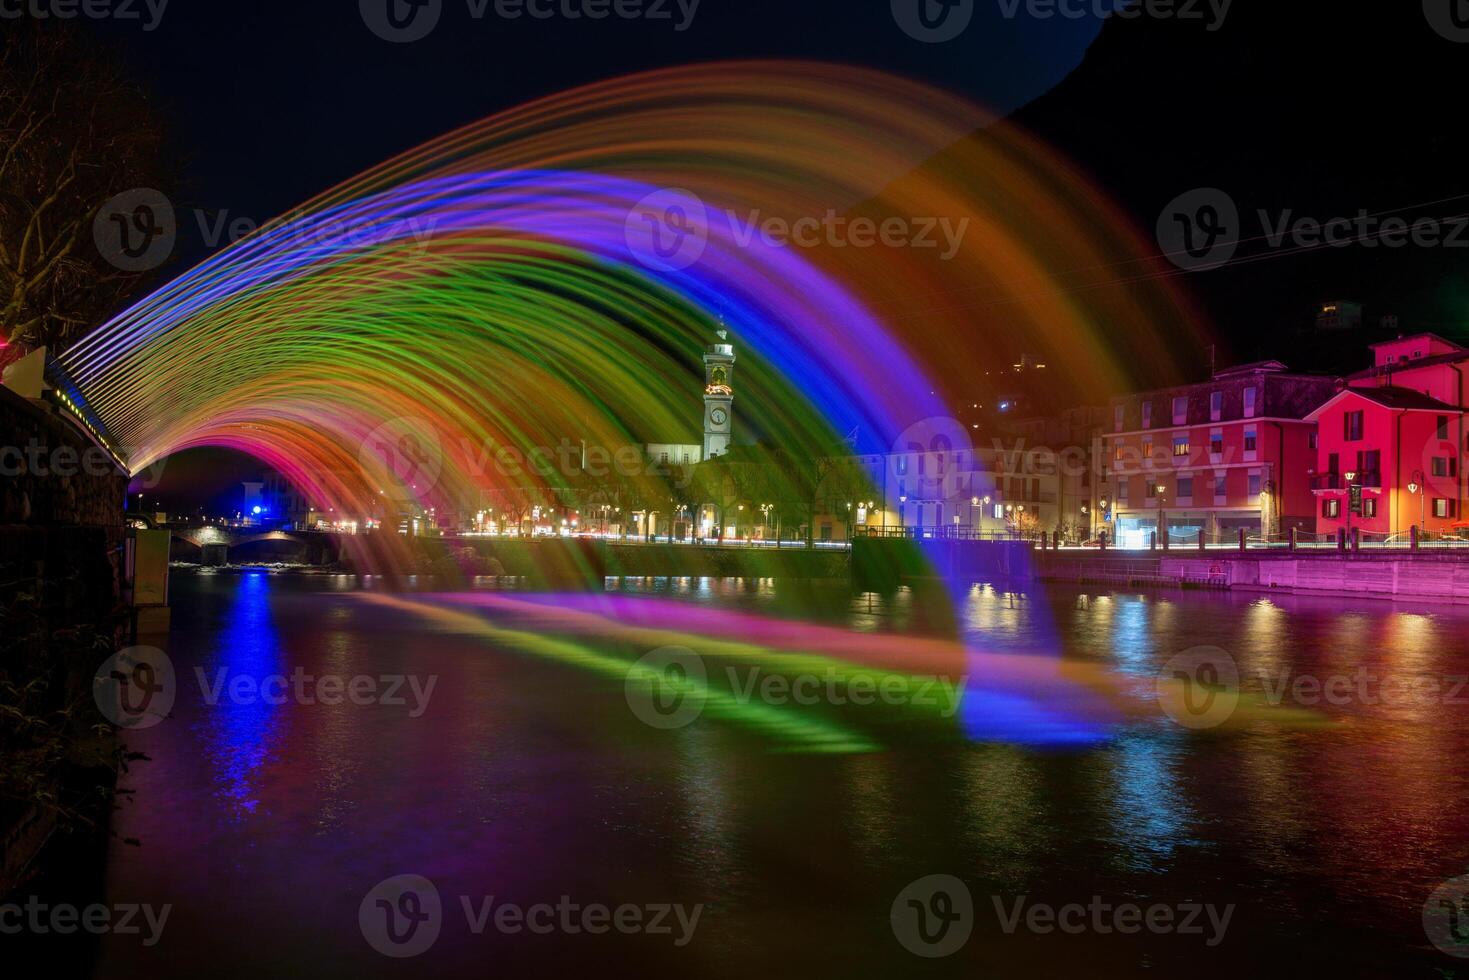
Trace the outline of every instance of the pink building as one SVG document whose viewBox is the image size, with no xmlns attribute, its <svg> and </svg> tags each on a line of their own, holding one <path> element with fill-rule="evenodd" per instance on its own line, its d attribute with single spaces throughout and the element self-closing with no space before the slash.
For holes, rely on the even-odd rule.
<svg viewBox="0 0 1469 980">
<path fill-rule="evenodd" d="M 1469 370 L 1469 350 L 1432 334 L 1422 334 L 1373 345 L 1374 366 L 1346 379 L 1346 387 L 1309 416 L 1319 431 L 1313 491 L 1317 499 L 1318 530 L 1329 534 L 1348 526 L 1382 536 L 1405 536 L 1414 525 L 1434 533 L 1452 533 L 1464 521 L 1465 494 L 1462 456 L 1466 446 L 1466 374 Z"/>
<path fill-rule="evenodd" d="M 1315 426 L 1306 418 L 1335 393 L 1337 386 L 1332 378 L 1292 374 L 1281 362 L 1269 361 L 1222 370 L 1207 382 L 1113 398 L 1112 417 L 1106 433 L 1108 477 L 1103 485 L 1111 496 L 1103 505 L 1112 539 L 1124 547 L 1142 547 L 1164 521 L 1174 544 L 1232 540 L 1240 531 L 1277 537 L 1293 528 L 1314 529 L 1316 507 L 1309 474 L 1316 460 Z"/>
</svg>

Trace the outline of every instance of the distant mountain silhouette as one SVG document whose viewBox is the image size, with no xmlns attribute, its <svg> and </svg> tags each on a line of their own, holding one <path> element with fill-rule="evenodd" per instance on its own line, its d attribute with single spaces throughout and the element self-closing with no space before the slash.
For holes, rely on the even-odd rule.
<svg viewBox="0 0 1469 980">
<path fill-rule="evenodd" d="M 1058 147 L 1098 179 L 1135 218 L 1151 242 L 1160 212 L 1181 193 L 1202 186 L 1223 189 L 1238 204 L 1244 240 L 1263 234 L 1257 210 L 1324 220 L 1399 209 L 1407 219 L 1469 215 L 1469 134 L 1461 105 L 1469 74 L 1469 43 L 1455 43 L 1436 33 L 1417 0 L 1354 5 L 1235 0 L 1222 29 L 1210 34 L 1199 21 L 1110 19 L 1078 68 L 1058 86 L 1014 115 L 1013 120 Z M 1361 367 L 1381 315 L 1398 314 L 1402 331 L 1431 330 L 1457 340 L 1469 339 L 1469 229 L 1465 225 L 1457 247 L 1343 247 L 1282 256 L 1267 244 L 1245 241 L 1232 264 L 1212 271 L 1188 273 L 1180 280 L 1210 316 L 1221 339 L 1220 363 L 1276 356 L 1298 369 L 1342 371 Z M 1313 310 L 1333 298 L 1362 302 L 1370 328 L 1353 335 L 1314 335 Z M 1276 253 L 1262 261 L 1241 261 L 1263 253 Z"/>
</svg>

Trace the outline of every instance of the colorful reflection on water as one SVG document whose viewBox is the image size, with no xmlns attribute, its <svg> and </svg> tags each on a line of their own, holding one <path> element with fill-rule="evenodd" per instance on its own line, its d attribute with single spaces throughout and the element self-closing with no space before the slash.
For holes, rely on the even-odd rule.
<svg viewBox="0 0 1469 980">
<path fill-rule="evenodd" d="M 1455 964 L 1426 943 L 1418 916 L 1434 886 L 1469 870 L 1469 690 L 1428 693 L 1427 682 L 1469 675 L 1469 613 L 1302 598 L 1180 593 L 1144 595 L 978 585 L 960 603 L 960 636 L 945 640 L 921 594 L 864 595 L 776 581 L 626 580 L 607 596 L 549 597 L 489 588 L 469 593 L 385 592 L 354 580 L 252 573 L 181 578 L 169 648 L 182 681 L 173 719 L 129 738 L 148 758 L 126 780 L 137 795 L 118 815 L 118 836 L 142 842 L 110 851 L 109 899 L 175 905 L 163 943 L 151 950 L 117 936 L 102 942 L 99 976 L 310 972 L 319 976 L 500 974 L 783 975 L 1059 975 L 1085 962 L 1089 975 L 1226 975 L 1290 961 L 1349 975 L 1449 971 Z M 995 671 L 954 721 L 897 709 L 711 712 L 683 728 L 655 730 L 630 711 L 622 674 L 606 667 L 671 636 L 701 636 L 720 665 L 760 648 L 759 668 L 836 666 L 914 674 L 944 666 L 951 650 L 984 649 L 988 658 L 963 666 Z M 1222 731 L 1188 732 L 1147 708 L 1121 707 L 1102 741 L 1041 748 L 985 741 L 981 724 L 996 698 L 1036 694 L 1016 660 L 1066 672 L 1065 690 L 1108 676 L 1104 704 L 1151 680 L 1173 653 L 1202 644 L 1224 648 L 1238 663 L 1247 695 L 1311 714 L 1315 724 L 1279 723 L 1268 711 Z M 648 936 L 515 936 L 447 929 L 429 955 L 400 963 L 374 954 L 357 929 L 357 904 L 379 880 L 406 872 L 430 877 L 444 896 L 500 896 L 504 901 L 704 902 L 697 939 L 682 949 Z M 1199 901 L 1238 906 L 1225 941 L 1213 949 L 1185 936 L 1005 934 L 991 905 L 1025 894 L 1033 901 Z M 428 708 L 415 718 L 408 705 L 205 701 L 195 669 L 211 684 L 241 675 L 434 676 Z M 964 878 L 976 898 L 979 925 L 962 954 L 934 963 L 914 959 L 896 943 L 887 921 L 890 902 L 912 880 L 939 872 Z M 1365 678 L 1400 694 L 1300 702 L 1300 679 Z M 806 738 L 842 751 L 802 751 Z"/>
</svg>

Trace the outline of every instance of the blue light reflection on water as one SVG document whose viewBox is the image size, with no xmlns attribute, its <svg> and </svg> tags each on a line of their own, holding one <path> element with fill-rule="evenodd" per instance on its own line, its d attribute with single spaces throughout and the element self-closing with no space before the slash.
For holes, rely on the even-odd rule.
<svg viewBox="0 0 1469 980">
<path fill-rule="evenodd" d="M 279 637 L 270 611 L 271 577 L 263 571 L 245 572 L 226 610 L 212 654 L 199 680 L 200 697 L 214 697 L 217 689 L 218 703 L 210 708 L 202 725 L 211 762 L 210 770 L 220 784 L 220 796 L 229 803 L 238 819 L 254 812 L 258 804 L 255 776 L 268 760 L 279 732 L 281 708 L 257 692 L 241 698 L 230 697 L 230 680 L 242 676 L 256 681 L 285 673 Z"/>
<path fill-rule="evenodd" d="M 1116 599 L 1118 606 L 1112 640 L 1112 652 L 1119 669 L 1131 672 L 1156 672 L 1154 649 L 1156 642 L 1149 616 L 1155 604 L 1139 596 L 1127 596 Z"/>
</svg>

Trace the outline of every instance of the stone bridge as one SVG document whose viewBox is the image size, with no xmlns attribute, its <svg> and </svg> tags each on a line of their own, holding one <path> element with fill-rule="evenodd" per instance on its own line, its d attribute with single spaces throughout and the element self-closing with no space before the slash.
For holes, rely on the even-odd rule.
<svg viewBox="0 0 1469 980">
<path fill-rule="evenodd" d="M 210 524 L 196 525 L 167 524 L 162 526 L 172 533 L 171 560 L 214 565 L 283 562 L 313 564 L 328 564 L 340 558 L 341 536 L 325 532 L 270 530 L 258 528 L 236 528 Z"/>
</svg>

